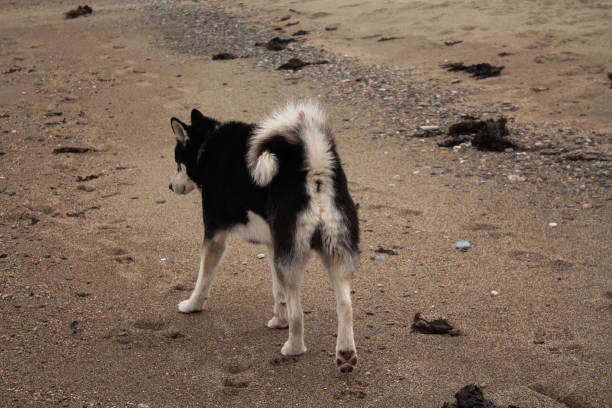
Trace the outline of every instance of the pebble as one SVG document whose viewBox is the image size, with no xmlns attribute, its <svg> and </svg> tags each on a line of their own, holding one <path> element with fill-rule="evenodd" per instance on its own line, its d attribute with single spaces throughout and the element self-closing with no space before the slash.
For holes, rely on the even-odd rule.
<svg viewBox="0 0 612 408">
<path fill-rule="evenodd" d="M 548 225 L 549 227 L 554 228 L 558 226 L 559 225 L 555 222 L 550 222 Z"/>
<path fill-rule="evenodd" d="M 499 294 L 499 292 L 495 290 L 493 290 L 490 292 L 491 296 L 498 296 Z"/>
<path fill-rule="evenodd" d="M 137 408 L 150 408 L 149 405 L 141 403 L 137 405 Z"/>
<path fill-rule="evenodd" d="M 127 336 L 128 332 L 127 334 L 127 331 L 123 330 L 121 332 L 120 330 L 117 334 L 117 336 L 121 337 L 126 336 Z"/>
<path fill-rule="evenodd" d="M 175 264 L 175 261 L 172 259 L 166 258 L 162 258 L 161 257 L 160 262 L 163 262 L 171 264 Z"/>
<path fill-rule="evenodd" d="M 461 240 L 456 242 L 456 248 L 461 250 L 463 251 L 467 251 L 471 246 L 471 245 L 468 241 L 464 240 Z"/>
<path fill-rule="evenodd" d="M 162 204 L 166 203 L 166 200 L 162 199 L 158 200 L 155 202 L 158 204 Z"/>
<path fill-rule="evenodd" d="M 519 182 L 522 182 L 526 180 L 526 178 L 515 174 L 509 174 L 511 175 L 507 175 L 507 177 L 511 184 L 515 184 Z"/>
<path fill-rule="evenodd" d="M 265 254 L 263 253 L 259 253 L 258 255 L 257 253 L 257 258 L 259 259 L 263 259 L 265 256 Z"/>
<path fill-rule="evenodd" d="M 555 234 L 549 234 L 548 237 L 550 239 L 559 239 L 559 235 Z"/>
<path fill-rule="evenodd" d="M 384 255 L 378 255 L 371 258 L 374 260 L 377 261 L 384 261 L 388 258 Z"/>
</svg>

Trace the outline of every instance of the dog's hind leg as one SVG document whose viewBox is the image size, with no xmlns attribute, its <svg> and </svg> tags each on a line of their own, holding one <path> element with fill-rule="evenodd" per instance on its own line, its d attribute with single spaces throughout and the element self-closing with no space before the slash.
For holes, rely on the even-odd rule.
<svg viewBox="0 0 612 408">
<path fill-rule="evenodd" d="M 338 368 L 341 372 L 351 372 L 356 364 L 357 360 L 353 329 L 353 318 L 351 296 L 351 279 L 357 267 L 357 259 L 348 254 L 344 254 L 339 257 L 327 254 L 321 254 L 322 261 L 328 269 L 329 274 L 335 293 L 337 305 L 338 327 L 337 333 L 336 356 L 336 361 Z"/>
<path fill-rule="evenodd" d="M 217 267 L 225 251 L 225 234 L 219 234 L 211 239 L 205 238 L 201 252 L 200 267 L 195 287 L 189 299 L 182 301 L 178 304 L 179 311 L 185 313 L 189 313 L 201 311 L 205 302 L 209 297 L 211 286 L 215 278 Z"/>
<path fill-rule="evenodd" d="M 290 262 L 289 266 L 285 262 L 275 259 L 275 265 L 278 281 L 285 293 L 287 305 L 287 318 L 289 326 L 289 335 L 287 340 L 281 350 L 281 353 L 286 356 L 291 356 L 300 355 L 306 352 L 306 348 L 304 344 L 303 312 L 300 299 L 300 294 L 303 277 L 303 269 L 305 262 L 297 261 Z"/>
<path fill-rule="evenodd" d="M 280 329 L 288 328 L 286 295 L 282 285 L 279 283 L 277 273 L 274 264 L 274 251 L 272 245 L 268 245 L 268 256 L 270 260 L 270 264 L 272 275 L 272 287 L 274 303 L 273 310 L 274 316 L 268 321 L 267 325 L 269 328 Z"/>
</svg>

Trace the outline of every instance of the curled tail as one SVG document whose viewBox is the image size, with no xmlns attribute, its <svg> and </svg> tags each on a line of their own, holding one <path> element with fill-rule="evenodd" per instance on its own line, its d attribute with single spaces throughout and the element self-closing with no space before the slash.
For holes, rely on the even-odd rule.
<svg viewBox="0 0 612 408">
<path fill-rule="evenodd" d="M 247 155 L 247 162 L 250 174 L 256 184 L 263 187 L 269 185 L 278 174 L 283 165 L 279 161 L 284 152 L 295 152 L 285 156 L 299 157 L 302 163 L 287 163 L 288 166 L 298 166 L 303 170 L 307 170 L 307 176 L 309 187 L 313 185 L 316 191 L 320 191 L 323 184 L 330 184 L 337 158 L 331 133 L 324 114 L 322 110 L 317 103 L 311 100 L 305 100 L 296 102 L 291 102 L 271 115 L 258 126 L 251 140 Z"/>
</svg>

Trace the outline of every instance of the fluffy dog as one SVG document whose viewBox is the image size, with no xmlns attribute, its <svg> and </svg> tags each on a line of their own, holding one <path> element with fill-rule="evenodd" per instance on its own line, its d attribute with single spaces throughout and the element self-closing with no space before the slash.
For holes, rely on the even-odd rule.
<svg viewBox="0 0 612 408">
<path fill-rule="evenodd" d="M 289 328 L 289 337 L 280 351 L 284 356 L 302 355 L 306 350 L 303 337 L 303 315 L 300 298 L 304 267 L 312 250 L 317 252 L 328 270 L 337 301 L 338 328 L 336 350 L 336 363 L 341 372 L 351 372 L 357 361 L 354 339 L 350 283 L 359 261 L 358 241 L 359 237 L 357 211 L 348 191 L 346 178 L 324 112 L 317 103 L 307 100 L 288 103 L 258 125 L 233 121 L 224 123 L 207 117 L 195 109 L 191 113 L 191 124 L 187 125 L 175 117 L 170 120 L 177 141 L 174 153 L 178 171 L 168 187 L 178 194 L 186 194 L 197 188 L 201 191 L 205 233 L 197 282 L 190 298 L 179 303 L 179 311 L 185 313 L 200 311 L 208 298 L 217 268 L 226 248 L 225 241 L 229 233 L 236 232 L 247 241 L 267 245 L 272 271 L 274 314 L 266 325 L 271 328 Z"/>
</svg>

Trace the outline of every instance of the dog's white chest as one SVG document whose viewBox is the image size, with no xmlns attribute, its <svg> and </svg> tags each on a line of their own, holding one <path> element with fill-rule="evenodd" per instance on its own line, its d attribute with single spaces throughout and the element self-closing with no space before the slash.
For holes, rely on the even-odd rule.
<svg viewBox="0 0 612 408">
<path fill-rule="evenodd" d="M 248 223 L 245 225 L 239 225 L 236 229 L 241 238 L 247 241 L 265 244 L 269 244 L 272 242 L 270 230 L 268 223 L 260 216 L 249 210 L 248 215 Z"/>
</svg>

